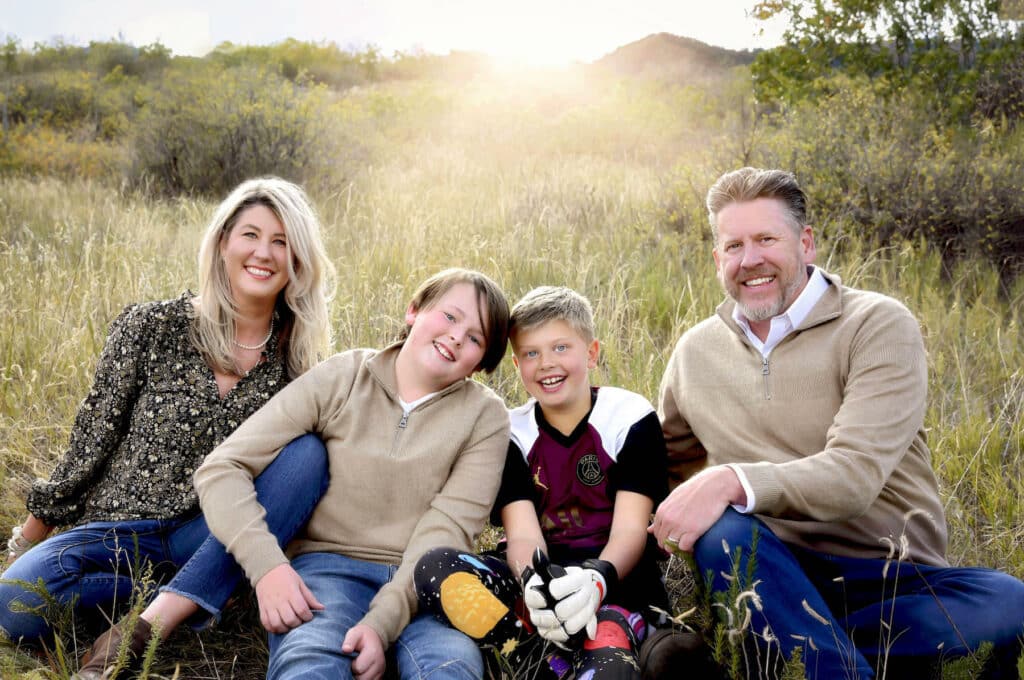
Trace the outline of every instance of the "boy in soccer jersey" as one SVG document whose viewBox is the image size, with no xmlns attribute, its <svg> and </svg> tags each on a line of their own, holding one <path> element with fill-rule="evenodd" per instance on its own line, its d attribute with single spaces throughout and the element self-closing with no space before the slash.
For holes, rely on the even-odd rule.
<svg viewBox="0 0 1024 680">
<path fill-rule="evenodd" d="M 584 677 L 589 669 L 602 678 L 638 678 L 637 649 L 655 618 L 650 607 L 668 608 L 654 544 L 647 533 L 651 512 L 667 493 L 666 453 L 660 424 L 653 406 L 642 396 L 620 388 L 591 386 L 589 374 L 600 356 L 589 300 L 569 288 L 544 286 L 530 291 L 513 308 L 510 329 L 515 364 L 531 400 L 510 412 L 512 438 L 491 522 L 504 527 L 507 540 L 501 552 L 474 556 L 445 548 L 428 552 L 418 564 L 415 579 L 421 606 L 503 656 L 513 671 Z M 537 568 L 536 551 L 541 564 L 550 563 L 550 569 Z"/>
</svg>

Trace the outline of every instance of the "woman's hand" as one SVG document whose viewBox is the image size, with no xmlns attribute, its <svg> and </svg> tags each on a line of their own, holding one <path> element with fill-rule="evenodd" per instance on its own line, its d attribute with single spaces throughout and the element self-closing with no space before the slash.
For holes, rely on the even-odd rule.
<svg viewBox="0 0 1024 680">
<path fill-rule="evenodd" d="M 30 513 L 23 525 L 14 527 L 12 531 L 12 535 L 7 545 L 7 554 L 3 566 L 4 572 L 18 558 L 38 543 L 43 540 L 52 532 L 53 528 Z"/>
<path fill-rule="evenodd" d="M 16 560 L 20 555 L 13 551 L 8 548 L 4 561 L 0 570 L 0 575 L 6 572 L 6 571 Z"/>
<path fill-rule="evenodd" d="M 255 589 L 259 605 L 261 623 L 267 631 L 275 633 L 284 633 L 314 618 L 311 610 L 322 610 L 325 606 L 319 602 L 290 564 L 285 563 L 271 569 L 257 582 Z"/>
</svg>

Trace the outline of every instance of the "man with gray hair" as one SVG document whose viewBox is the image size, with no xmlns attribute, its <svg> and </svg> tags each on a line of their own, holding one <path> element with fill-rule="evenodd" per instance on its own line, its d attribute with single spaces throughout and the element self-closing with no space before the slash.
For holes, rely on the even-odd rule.
<svg viewBox="0 0 1024 680">
<path fill-rule="evenodd" d="M 665 368 L 658 409 L 677 486 L 658 508 L 650 530 L 660 543 L 693 552 L 700 573 L 714 573 L 713 591 L 726 592 L 730 573 L 745 576 L 754 551 L 752 578 L 740 585 L 757 593 L 745 602 L 752 614 L 746 640 L 758 650 L 747 657 L 770 667 L 800 651 L 809 678 L 876 677 L 884 666 L 889 677 L 932 677 L 941 661 L 974 653 L 986 640 L 994 645 L 984 678 L 1017 678 L 1015 664 L 1024 627 L 1024 582 L 992 569 L 950 567 L 946 559 L 946 524 L 924 432 L 927 379 L 925 348 L 917 321 L 903 305 L 887 296 L 844 286 L 838 277 L 814 266 L 815 241 L 806 215 L 806 198 L 792 173 L 746 167 L 721 176 L 708 193 L 707 204 L 714 236 L 714 257 L 718 277 L 728 295 L 715 314 L 684 333 Z"/>
</svg>

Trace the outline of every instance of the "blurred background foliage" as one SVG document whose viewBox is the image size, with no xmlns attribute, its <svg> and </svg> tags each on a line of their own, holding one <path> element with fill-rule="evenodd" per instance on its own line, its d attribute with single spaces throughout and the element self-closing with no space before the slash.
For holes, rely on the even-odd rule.
<svg viewBox="0 0 1024 680">
<path fill-rule="evenodd" d="M 24 47 L 11 35 L 0 49 L 0 173 L 94 178 L 141 189 L 151 195 L 221 195 L 245 177 L 270 172 L 323 188 L 341 185 L 392 148 L 389 142 L 423 132 L 443 113 L 485 104 L 508 87 L 523 92 L 510 111 L 492 111 L 526 134 L 522 116 L 537 116 L 561 153 L 578 153 L 588 148 L 642 157 L 661 166 L 679 191 L 665 200 L 676 205 L 675 225 L 702 228 L 700 197 L 708 181 L 724 168 L 749 163 L 795 168 L 818 204 L 817 221 L 838 234 L 856 230 L 883 245 L 895 237 L 926 239 L 951 264 L 968 255 L 980 255 L 996 265 L 1007 285 L 1024 269 L 1024 192 L 1019 191 L 1024 149 L 1019 123 L 1024 115 L 1024 33 L 1018 24 L 1000 19 L 998 0 L 762 0 L 752 10 L 758 18 L 787 17 L 786 44 L 770 51 L 737 52 L 662 33 L 620 48 L 593 64 L 578 64 L 540 89 L 480 54 L 382 53 L 374 48 L 352 53 L 333 44 L 288 40 L 265 46 L 222 44 L 203 58 L 177 57 L 160 44 L 138 47 L 114 40 L 79 47 L 58 42 Z"/>
</svg>

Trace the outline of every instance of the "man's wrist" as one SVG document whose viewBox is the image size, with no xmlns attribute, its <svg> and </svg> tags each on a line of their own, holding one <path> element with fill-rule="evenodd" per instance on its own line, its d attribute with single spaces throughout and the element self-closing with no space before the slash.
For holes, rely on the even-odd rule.
<svg viewBox="0 0 1024 680">
<path fill-rule="evenodd" d="M 750 505 L 749 485 L 742 471 L 736 466 L 730 463 L 720 466 L 729 472 L 723 473 L 722 477 L 727 485 L 727 492 L 726 496 L 729 503 L 740 508 L 748 508 Z"/>
</svg>

